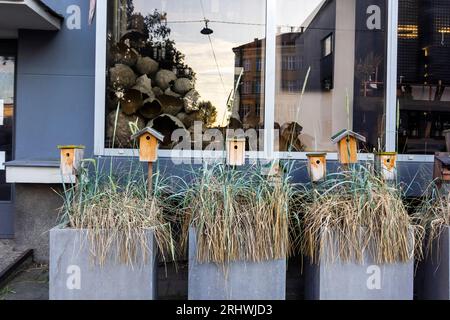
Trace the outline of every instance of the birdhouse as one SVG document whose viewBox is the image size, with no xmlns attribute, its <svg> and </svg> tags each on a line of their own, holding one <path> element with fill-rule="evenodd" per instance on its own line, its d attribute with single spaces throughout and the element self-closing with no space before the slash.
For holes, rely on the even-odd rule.
<svg viewBox="0 0 450 320">
<path fill-rule="evenodd" d="M 357 163 L 358 142 L 367 142 L 365 137 L 350 130 L 342 130 L 331 138 L 333 143 L 338 145 L 338 152 L 339 162 L 344 165 Z"/>
<path fill-rule="evenodd" d="M 267 177 L 268 182 L 269 180 L 269 184 L 273 186 L 280 185 L 282 181 L 282 175 L 283 171 L 278 160 L 274 161 L 266 164 L 262 166 L 261 170 L 261 174 Z"/>
<path fill-rule="evenodd" d="M 244 138 L 238 138 L 234 137 L 236 138 L 231 138 L 227 139 L 226 145 L 227 151 L 227 164 L 231 166 L 243 166 L 245 163 L 245 149 L 246 139 Z"/>
<path fill-rule="evenodd" d="M 66 145 L 68 146 L 57 146 L 60 151 L 60 168 L 63 175 L 75 175 L 77 174 L 84 156 L 84 152 L 85 146 Z"/>
<path fill-rule="evenodd" d="M 139 139 L 139 158 L 141 162 L 147 162 L 152 163 L 157 161 L 159 143 L 164 141 L 164 137 L 162 134 L 155 130 L 149 127 L 146 127 L 132 136 L 131 139 L 134 140 Z"/>
<path fill-rule="evenodd" d="M 380 174 L 382 178 L 386 181 L 395 181 L 397 176 L 397 153 L 393 152 L 384 152 L 375 154 L 375 169 L 378 174 Z"/>
<path fill-rule="evenodd" d="M 436 153 L 435 155 L 434 172 L 433 177 L 436 182 L 436 184 L 440 187 L 444 184 L 450 184 L 450 153 Z"/>
<path fill-rule="evenodd" d="M 310 175 L 311 182 L 317 182 L 324 181 L 326 178 L 326 153 L 313 153 L 311 154 L 307 154 L 308 161 L 307 166 L 309 177 Z"/>
</svg>

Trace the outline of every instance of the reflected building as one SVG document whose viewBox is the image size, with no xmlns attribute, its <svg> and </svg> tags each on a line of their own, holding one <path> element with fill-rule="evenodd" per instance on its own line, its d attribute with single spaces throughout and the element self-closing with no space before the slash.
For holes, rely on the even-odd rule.
<svg viewBox="0 0 450 320">
<path fill-rule="evenodd" d="M 305 21 L 299 21 L 298 26 L 288 27 L 286 31 L 280 27 L 277 37 L 275 127 L 280 129 L 281 137 L 285 132 L 287 137 L 293 135 L 298 139 L 292 149 L 299 151 L 335 151 L 335 147 L 330 140 L 331 135 L 351 125 L 355 131 L 365 135 L 368 139 L 370 149 L 376 145 L 383 132 L 385 64 L 385 28 L 368 33 L 366 25 L 367 7 L 375 2 L 379 5 L 383 18 L 385 10 L 385 0 L 371 1 L 359 0 L 325 0 L 315 9 Z M 263 72 L 257 68 L 258 54 L 264 47 L 264 40 L 257 40 L 234 49 L 236 60 L 236 81 L 240 80 L 233 115 L 241 120 L 246 128 L 246 120 L 254 121 L 262 98 L 253 94 L 258 91 L 258 72 Z M 287 147 L 280 138 L 280 151 L 288 151 Z M 261 125 L 264 121 L 264 114 L 258 113 L 258 120 Z M 305 94 L 300 95 L 304 86 Z"/>
<path fill-rule="evenodd" d="M 236 90 L 232 113 L 232 118 L 239 120 L 241 126 L 246 129 L 262 127 L 264 123 L 264 75 L 265 39 L 255 39 L 251 42 L 232 49 L 235 55 L 235 78 Z"/>
</svg>

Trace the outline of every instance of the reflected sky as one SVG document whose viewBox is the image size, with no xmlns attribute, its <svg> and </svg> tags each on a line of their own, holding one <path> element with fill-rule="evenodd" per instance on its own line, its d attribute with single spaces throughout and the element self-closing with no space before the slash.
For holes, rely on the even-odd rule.
<svg viewBox="0 0 450 320">
<path fill-rule="evenodd" d="M 135 11 L 146 15 L 157 9 L 163 12 L 167 12 L 168 23 L 172 31 L 171 37 L 176 43 L 177 49 L 186 55 L 185 61 L 197 73 L 197 80 L 196 87 L 201 95 L 202 99 L 211 101 L 218 110 L 218 122 L 224 117 L 227 99 L 234 87 L 234 73 L 235 57 L 232 49 L 252 41 L 256 38 L 265 38 L 265 0 L 193 0 L 189 1 L 181 0 L 134 0 Z M 277 4 L 278 8 L 277 17 L 279 24 L 300 27 L 307 18 L 322 1 L 318 0 L 278 0 Z M 201 21 L 205 18 L 211 20 L 209 27 L 215 31 L 211 36 L 212 48 L 207 36 L 200 33 L 205 24 Z M 220 74 L 214 58 L 213 49 L 216 56 Z M 222 75 L 223 85 L 220 75 Z"/>
</svg>

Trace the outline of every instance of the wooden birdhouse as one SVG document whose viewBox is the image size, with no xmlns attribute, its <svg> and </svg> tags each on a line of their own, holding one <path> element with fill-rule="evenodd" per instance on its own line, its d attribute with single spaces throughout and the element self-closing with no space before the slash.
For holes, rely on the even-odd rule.
<svg viewBox="0 0 450 320">
<path fill-rule="evenodd" d="M 311 154 L 307 154 L 308 161 L 307 166 L 309 177 L 310 175 L 311 182 L 317 182 L 324 181 L 326 178 L 326 153 L 313 153 Z"/>
<path fill-rule="evenodd" d="M 358 148 L 358 142 L 367 142 L 365 137 L 350 130 L 342 130 L 331 138 L 333 143 L 338 145 L 338 152 L 339 162 L 345 165 L 350 164 L 354 164 L 358 162 L 357 158 Z"/>
<path fill-rule="evenodd" d="M 282 181 L 282 177 L 283 171 L 281 166 L 278 160 L 274 160 L 276 161 L 269 162 L 265 164 L 261 167 L 261 173 L 262 175 L 267 177 L 267 182 L 268 180 L 269 184 L 273 186 L 280 185 Z"/>
<path fill-rule="evenodd" d="M 397 176 L 397 152 L 384 152 L 380 153 L 375 153 L 375 169 L 378 174 L 386 181 L 395 181 Z"/>
<path fill-rule="evenodd" d="M 139 158 L 141 162 L 147 162 L 152 163 L 157 161 L 159 144 L 159 143 L 164 141 L 164 136 L 160 133 L 152 128 L 146 127 L 132 136 L 132 140 L 139 139 Z"/>
<path fill-rule="evenodd" d="M 245 163 L 245 151 L 246 139 L 244 138 L 229 138 L 226 143 L 227 155 L 227 164 L 231 166 L 243 166 Z"/>
<path fill-rule="evenodd" d="M 443 184 L 447 185 L 450 185 L 450 153 L 436 153 L 435 155 L 434 172 L 433 177 L 436 182 L 436 183 L 440 188 Z"/>
<path fill-rule="evenodd" d="M 60 168 L 63 175 L 75 175 L 77 174 L 84 156 L 84 152 L 85 146 L 66 145 L 68 146 L 57 146 L 60 151 Z"/>
</svg>

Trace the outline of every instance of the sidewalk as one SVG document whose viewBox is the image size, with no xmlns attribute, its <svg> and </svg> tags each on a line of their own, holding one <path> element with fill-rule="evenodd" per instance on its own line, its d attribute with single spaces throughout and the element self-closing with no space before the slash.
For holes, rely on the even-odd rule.
<svg viewBox="0 0 450 320">
<path fill-rule="evenodd" d="M 3 287 L 0 287 L 0 300 L 48 300 L 49 294 L 48 265 L 43 265 L 34 264 L 19 270 L 10 282 Z M 179 262 L 176 268 L 174 264 L 168 263 L 167 266 L 160 264 L 158 278 L 158 295 L 160 300 L 180 300 L 187 299 L 188 283 L 188 266 L 186 262 Z M 287 299 L 303 299 L 302 292 L 303 282 L 300 275 L 299 261 L 296 259 L 290 263 L 287 275 Z"/>
<path fill-rule="evenodd" d="M 11 281 L 6 284 L 3 288 L 0 288 L 0 300 L 48 300 L 48 266 L 33 264 L 18 271 Z"/>
</svg>

